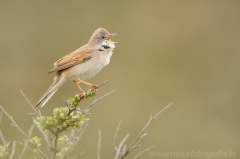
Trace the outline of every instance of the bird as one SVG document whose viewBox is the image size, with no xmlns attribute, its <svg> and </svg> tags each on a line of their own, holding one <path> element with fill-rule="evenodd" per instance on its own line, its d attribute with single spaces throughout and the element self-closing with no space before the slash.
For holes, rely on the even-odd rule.
<svg viewBox="0 0 240 159">
<path fill-rule="evenodd" d="M 116 42 L 109 40 L 117 34 L 110 34 L 106 29 L 102 28 L 97 28 L 99 29 L 95 30 L 87 44 L 81 47 L 69 54 L 60 59 L 54 63 L 54 67 L 46 73 L 48 74 L 53 72 L 57 72 L 54 78 L 54 81 L 48 90 L 44 94 L 40 99 L 35 106 L 34 108 L 43 107 L 47 102 L 60 87 L 68 81 L 73 81 L 81 92 L 80 97 L 84 92 L 78 84 L 82 83 L 86 84 L 92 87 L 95 92 L 97 91 L 97 85 L 89 83 L 84 81 L 96 75 L 102 68 L 110 63 L 110 59 L 113 53 L 115 46 Z"/>
</svg>

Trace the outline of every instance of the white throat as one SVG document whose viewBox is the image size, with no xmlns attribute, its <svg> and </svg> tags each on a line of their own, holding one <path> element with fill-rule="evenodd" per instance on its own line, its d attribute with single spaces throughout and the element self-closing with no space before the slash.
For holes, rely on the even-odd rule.
<svg viewBox="0 0 240 159">
<path fill-rule="evenodd" d="M 101 47 L 102 45 L 106 45 L 109 46 L 113 51 L 115 47 L 114 43 L 110 43 L 108 42 L 110 41 L 106 40 L 102 42 Z"/>
</svg>

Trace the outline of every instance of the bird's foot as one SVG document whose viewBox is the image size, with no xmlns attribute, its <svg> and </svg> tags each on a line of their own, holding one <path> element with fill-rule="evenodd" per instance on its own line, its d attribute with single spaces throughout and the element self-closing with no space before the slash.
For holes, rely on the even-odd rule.
<svg viewBox="0 0 240 159">
<path fill-rule="evenodd" d="M 78 95 L 81 101 L 83 101 L 85 98 L 84 94 L 83 96 L 84 93 L 82 93 Z"/>
<path fill-rule="evenodd" d="M 97 92 L 98 88 L 97 85 L 93 85 L 90 87 L 92 87 L 94 92 Z"/>
</svg>

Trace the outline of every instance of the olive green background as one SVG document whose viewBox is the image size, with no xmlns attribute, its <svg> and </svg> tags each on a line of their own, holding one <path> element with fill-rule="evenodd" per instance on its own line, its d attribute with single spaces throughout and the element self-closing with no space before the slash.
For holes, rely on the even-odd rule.
<svg viewBox="0 0 240 159">
<path fill-rule="evenodd" d="M 24 92 L 31 102 L 35 104 L 51 84 L 54 77 L 54 73 L 47 75 L 46 72 L 52 68 L 55 61 L 87 43 L 94 30 L 100 27 L 106 28 L 110 33 L 119 33 L 111 40 L 119 42 L 114 51 L 110 64 L 97 75 L 86 81 L 98 84 L 110 78 L 110 81 L 98 90 L 97 98 L 115 89 L 117 91 L 94 105 L 91 110 L 89 125 L 72 156 L 84 151 L 89 150 L 82 158 L 91 159 L 97 157 L 98 128 L 102 131 L 101 159 L 111 158 L 113 150 L 112 145 L 115 131 L 119 121 L 123 121 L 119 132 L 118 143 L 127 133 L 131 133 L 126 145 L 129 145 L 149 119 L 150 114 L 154 114 L 168 104 L 173 102 L 172 106 L 159 116 L 147 129 L 149 135 L 140 148 L 133 151 L 127 158 L 131 158 L 152 145 L 156 145 L 150 152 L 161 152 L 198 151 L 207 152 L 232 151 L 236 152 L 236 157 L 225 157 L 221 156 L 215 158 L 239 158 L 240 152 L 240 102 L 239 98 L 240 90 L 240 76 L 239 72 L 240 64 L 240 0 L 205 0 L 193 1 L 189 0 L 111 1 L 82 1 L 78 0 L 64 1 L 48 1 L 0 0 L 0 103 L 23 129 L 26 133 L 32 124 L 32 116 L 26 113 L 34 112 L 20 93 L 20 89 Z M 59 90 L 41 110 L 43 115 L 52 115 L 52 111 L 55 107 L 65 106 L 62 97 L 72 97 L 80 92 L 73 82 L 68 82 Z M 1 128 L 7 141 L 21 141 L 25 138 L 16 128 L 10 125 L 10 120 L 4 115 L 2 121 Z M 23 147 L 17 144 L 15 158 L 20 154 Z M 150 157 L 148 152 L 141 158 L 161 158 L 159 157 Z M 81 103 L 85 107 L 95 99 Z M 32 156 L 32 152 L 26 151 L 25 158 Z M 32 135 L 40 135 L 36 129 Z M 207 158 L 190 156 L 185 158 Z M 85 85 L 80 84 L 85 89 L 89 88 Z M 170 159 L 175 157 L 165 157 Z"/>
</svg>

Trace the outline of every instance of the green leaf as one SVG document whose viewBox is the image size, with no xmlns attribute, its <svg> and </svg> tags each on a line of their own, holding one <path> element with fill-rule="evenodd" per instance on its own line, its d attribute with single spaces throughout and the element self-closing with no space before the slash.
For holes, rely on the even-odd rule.
<svg viewBox="0 0 240 159">
<path fill-rule="evenodd" d="M 0 145 L 0 158 L 3 159 L 5 158 L 8 153 L 7 151 L 6 153 L 6 148 L 4 146 Z"/>
<path fill-rule="evenodd" d="M 93 92 L 87 96 L 91 97 L 94 97 L 96 94 L 97 93 Z"/>
<path fill-rule="evenodd" d="M 82 128 L 80 126 L 80 125 L 76 123 L 74 126 L 78 129 Z"/>
<path fill-rule="evenodd" d="M 82 113 L 78 111 L 77 114 L 79 117 L 79 119 L 82 119 L 83 117 Z"/>
<path fill-rule="evenodd" d="M 54 116 L 60 117 L 61 111 L 59 108 L 55 108 L 54 111 L 53 115 L 54 113 Z"/>
<path fill-rule="evenodd" d="M 30 140 L 30 141 L 33 145 L 37 147 L 41 146 L 41 138 L 39 138 L 36 136 L 31 139 Z"/>
</svg>

